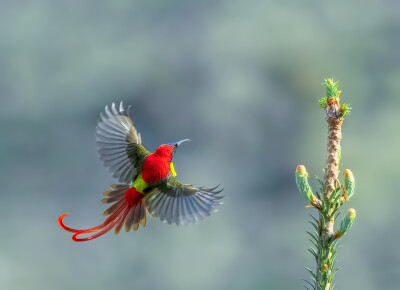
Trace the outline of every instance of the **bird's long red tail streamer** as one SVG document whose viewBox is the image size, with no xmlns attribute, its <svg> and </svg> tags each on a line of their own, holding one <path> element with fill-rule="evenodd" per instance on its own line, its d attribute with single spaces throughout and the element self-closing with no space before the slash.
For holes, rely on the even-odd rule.
<svg viewBox="0 0 400 290">
<path fill-rule="evenodd" d="M 84 229 L 76 229 L 69 227 L 64 224 L 63 219 L 70 213 L 65 213 L 58 218 L 58 223 L 61 228 L 74 234 L 71 239 L 76 242 L 81 242 L 95 239 L 105 234 L 115 227 L 115 233 L 118 234 L 124 224 L 126 231 L 129 231 L 131 227 L 135 230 L 139 227 L 139 223 L 144 227 L 146 223 L 146 215 L 145 213 L 146 209 L 142 202 L 142 194 L 132 187 L 127 189 L 106 192 L 110 196 L 102 200 L 106 203 L 112 202 L 116 202 L 104 212 L 111 215 L 101 224 L 95 227 Z M 77 236 L 84 234 L 93 233 L 96 232 L 96 233 L 85 238 L 80 238 Z"/>
</svg>

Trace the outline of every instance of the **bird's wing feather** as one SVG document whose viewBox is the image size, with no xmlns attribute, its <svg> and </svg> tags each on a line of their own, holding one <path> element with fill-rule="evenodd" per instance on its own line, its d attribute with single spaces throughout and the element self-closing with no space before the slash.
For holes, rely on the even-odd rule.
<svg viewBox="0 0 400 290">
<path fill-rule="evenodd" d="M 218 186 L 213 188 L 208 189 L 201 187 L 197 188 L 190 185 L 184 185 L 178 182 L 175 177 L 169 176 L 168 178 L 164 179 L 154 188 L 145 194 L 144 201 L 150 214 L 161 219 L 161 220 L 169 223 L 182 224 L 196 223 L 197 221 L 201 220 L 207 216 L 209 216 L 215 205 L 221 204 L 218 200 L 223 197 L 219 195 L 223 190 L 217 190 Z"/>
<path fill-rule="evenodd" d="M 114 102 L 110 108 L 105 106 L 105 114 L 101 114 L 101 118 L 98 122 L 96 129 L 96 138 L 98 146 L 98 151 L 104 166 L 108 167 L 113 174 L 113 177 L 118 178 L 120 182 L 124 182 L 128 183 L 134 180 L 137 176 L 143 162 L 150 152 L 141 145 L 141 137 L 134 126 L 130 116 L 130 105 L 127 111 L 123 107 L 122 101 L 117 109 Z"/>
</svg>

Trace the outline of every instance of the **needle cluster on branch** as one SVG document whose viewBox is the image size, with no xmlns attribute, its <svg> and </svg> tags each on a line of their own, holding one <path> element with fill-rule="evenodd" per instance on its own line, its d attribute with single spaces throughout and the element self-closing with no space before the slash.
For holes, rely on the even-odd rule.
<svg viewBox="0 0 400 290">
<path fill-rule="evenodd" d="M 341 157 L 341 149 L 340 142 L 342 137 L 341 132 L 341 128 L 344 118 L 350 114 L 351 108 L 349 104 L 340 105 L 340 90 L 338 90 L 338 83 L 333 81 L 333 79 L 326 79 L 324 83 L 326 90 L 326 97 L 321 98 L 319 101 L 320 106 L 325 110 L 328 129 L 327 158 L 323 181 L 316 177 L 320 184 L 320 188 L 314 193 L 308 182 L 308 174 L 304 165 L 297 166 L 295 174 L 297 188 L 300 194 L 310 203 L 310 207 L 317 208 L 319 215 L 319 219 L 312 217 L 311 223 L 315 230 L 314 232 L 307 232 L 313 245 L 309 250 L 315 258 L 317 266 L 315 272 L 307 268 L 311 275 L 311 281 L 304 280 L 307 284 L 302 285 L 308 289 L 316 289 L 329 290 L 334 288 L 333 279 L 337 269 L 334 269 L 337 252 L 337 240 L 345 235 L 352 225 L 355 219 L 356 213 L 354 209 L 349 209 L 341 222 L 339 229 L 334 232 L 334 224 L 337 217 L 339 208 L 351 199 L 354 193 L 355 181 L 353 174 L 348 168 L 343 172 L 344 182 L 342 185 L 339 180 L 339 169 Z"/>
</svg>

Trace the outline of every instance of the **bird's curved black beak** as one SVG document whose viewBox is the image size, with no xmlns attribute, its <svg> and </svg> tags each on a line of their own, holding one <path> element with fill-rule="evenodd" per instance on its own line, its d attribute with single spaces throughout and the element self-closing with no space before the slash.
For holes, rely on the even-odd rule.
<svg viewBox="0 0 400 290">
<path fill-rule="evenodd" d="M 182 143 L 188 141 L 193 141 L 190 139 L 186 139 L 179 141 L 175 144 L 178 146 Z"/>
</svg>

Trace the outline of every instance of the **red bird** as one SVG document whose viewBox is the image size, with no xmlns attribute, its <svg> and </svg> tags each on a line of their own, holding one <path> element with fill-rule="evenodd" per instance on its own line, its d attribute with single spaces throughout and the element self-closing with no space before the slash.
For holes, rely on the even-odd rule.
<svg viewBox="0 0 400 290">
<path fill-rule="evenodd" d="M 218 186 L 208 189 L 201 187 L 196 188 L 191 185 L 183 185 L 177 181 L 172 159 L 180 144 L 191 140 L 186 139 L 178 142 L 163 144 L 156 149 L 155 153 L 151 153 L 141 145 L 141 136 L 134 126 L 130 117 L 130 105 L 125 112 L 122 102 L 117 110 L 114 102 L 110 109 L 106 106 L 105 115 L 101 114 L 101 119 L 98 123 L 96 130 L 96 137 L 100 158 L 105 166 L 109 168 L 115 177 L 125 184 L 110 185 L 111 190 L 104 192 L 105 197 L 101 202 L 113 204 L 103 213 L 109 217 L 102 224 L 92 228 L 84 229 L 76 229 L 68 227 L 63 223 L 63 219 L 68 213 L 61 215 L 58 219 L 58 223 L 64 230 L 74 233 L 72 239 L 77 242 L 88 241 L 103 235 L 115 227 L 115 234 L 118 234 L 124 225 L 127 232 L 132 228 L 136 231 L 140 224 L 144 227 L 146 223 L 146 209 L 153 217 L 159 217 L 163 222 L 174 223 L 178 225 L 194 223 L 210 215 L 215 205 L 222 204 L 217 201 L 223 197 L 219 195 L 222 190 L 216 190 Z M 79 238 L 78 235 L 94 233 L 86 238 Z"/>
</svg>

